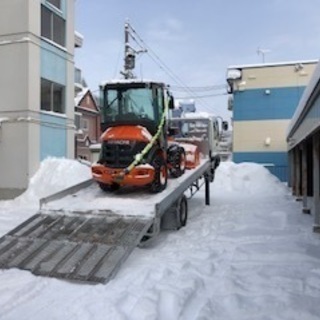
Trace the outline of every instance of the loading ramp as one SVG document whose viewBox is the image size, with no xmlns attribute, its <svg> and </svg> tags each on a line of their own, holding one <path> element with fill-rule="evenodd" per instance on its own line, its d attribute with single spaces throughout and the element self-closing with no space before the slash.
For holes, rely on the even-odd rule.
<svg viewBox="0 0 320 320">
<path fill-rule="evenodd" d="M 152 224 L 152 220 L 139 217 L 121 217 L 113 215 L 109 212 L 105 213 L 101 212 L 97 215 L 82 215 L 37 214 L 10 232 L 1 239 L 0 246 L 0 268 L 4 269 L 11 268 L 17 268 L 30 271 L 36 275 L 47 276 L 56 278 L 94 283 L 105 283 L 109 281 L 120 267 L 122 263 L 139 243 Z"/>
</svg>

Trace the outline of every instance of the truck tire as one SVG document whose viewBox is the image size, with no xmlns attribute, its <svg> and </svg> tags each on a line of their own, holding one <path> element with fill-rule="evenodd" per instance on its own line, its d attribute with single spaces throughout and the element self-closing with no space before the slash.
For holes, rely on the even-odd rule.
<svg viewBox="0 0 320 320">
<path fill-rule="evenodd" d="M 184 195 L 178 200 L 177 207 L 177 229 L 179 229 L 185 226 L 186 226 L 188 217 L 188 205 L 186 197 Z"/>
<path fill-rule="evenodd" d="M 161 219 L 161 230 L 178 230 L 183 227 L 187 224 L 188 214 L 188 207 L 187 200 L 184 194 L 164 213 L 164 214 Z"/>
<path fill-rule="evenodd" d="M 161 192 L 162 191 L 166 188 L 167 184 L 168 176 L 168 172 L 167 165 L 164 159 L 161 155 L 156 155 L 151 163 L 155 170 L 155 176 L 153 181 L 150 186 L 150 192 L 155 193 Z"/>
<path fill-rule="evenodd" d="M 169 172 L 171 177 L 176 178 L 180 177 L 185 172 L 186 164 L 186 154 L 184 148 L 181 147 L 176 145 L 173 145 L 168 148 L 168 156 Z"/>
</svg>

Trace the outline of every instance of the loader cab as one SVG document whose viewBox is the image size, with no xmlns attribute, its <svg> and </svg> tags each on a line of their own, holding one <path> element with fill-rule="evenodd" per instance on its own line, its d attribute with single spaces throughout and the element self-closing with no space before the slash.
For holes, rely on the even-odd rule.
<svg viewBox="0 0 320 320">
<path fill-rule="evenodd" d="M 128 125 L 139 125 L 144 127 L 153 135 L 154 135 L 160 122 L 164 109 L 165 100 L 167 96 L 166 86 L 162 83 L 138 81 L 133 79 L 128 80 L 121 80 L 118 82 L 114 82 L 108 83 L 101 87 L 102 100 L 101 119 L 101 129 L 103 133 L 109 127 Z"/>
</svg>

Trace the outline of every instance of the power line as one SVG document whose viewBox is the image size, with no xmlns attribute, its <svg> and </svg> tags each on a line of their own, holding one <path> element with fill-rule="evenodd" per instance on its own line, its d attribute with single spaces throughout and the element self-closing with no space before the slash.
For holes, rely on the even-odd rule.
<svg viewBox="0 0 320 320">
<path fill-rule="evenodd" d="M 196 86 L 192 87 L 188 86 L 191 90 L 201 92 L 214 91 L 218 90 L 227 89 L 227 85 L 225 84 L 219 84 L 221 85 L 205 86 Z M 180 86 L 170 86 L 171 89 L 175 91 L 185 91 L 185 88 Z"/>
<path fill-rule="evenodd" d="M 137 36 L 133 38 L 131 34 L 131 36 L 134 41 L 140 46 L 142 45 L 143 47 L 147 49 L 147 53 L 154 62 L 176 83 L 180 84 L 182 87 L 179 88 L 184 88 L 187 93 L 188 91 L 190 95 L 191 94 L 194 99 L 199 98 L 201 99 L 198 95 L 181 80 L 160 58 L 144 41 L 132 26 L 130 24 L 130 28 L 132 32 Z M 201 106 L 208 110 L 209 108 L 211 112 L 212 110 L 216 112 L 215 108 L 211 107 L 212 106 L 205 105 L 200 101 Z"/>
<path fill-rule="evenodd" d="M 198 99 L 201 99 L 210 97 L 214 97 L 228 95 L 228 93 L 222 93 L 218 94 L 214 94 L 206 95 L 197 96 Z M 193 96 L 186 96 L 182 97 L 175 97 L 178 99 L 191 99 L 195 97 Z"/>
</svg>

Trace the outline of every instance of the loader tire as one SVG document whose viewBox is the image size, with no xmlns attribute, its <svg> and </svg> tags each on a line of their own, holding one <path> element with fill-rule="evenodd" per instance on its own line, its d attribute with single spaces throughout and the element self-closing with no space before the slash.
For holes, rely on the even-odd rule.
<svg viewBox="0 0 320 320">
<path fill-rule="evenodd" d="M 169 147 L 168 152 L 169 172 L 171 177 L 176 178 L 180 177 L 185 172 L 186 164 L 186 154 L 184 148 L 175 145 L 171 147 Z"/>
<path fill-rule="evenodd" d="M 99 183 L 99 185 L 100 189 L 104 191 L 105 192 L 113 192 L 119 189 L 119 185 L 115 184 L 107 185 L 109 184 Z"/>
<path fill-rule="evenodd" d="M 153 181 L 150 186 L 150 192 L 153 193 L 157 193 L 162 191 L 166 188 L 167 184 L 168 176 L 168 172 L 167 165 L 164 159 L 161 155 L 156 155 L 151 164 L 154 168 L 155 172 L 155 176 Z"/>
</svg>

